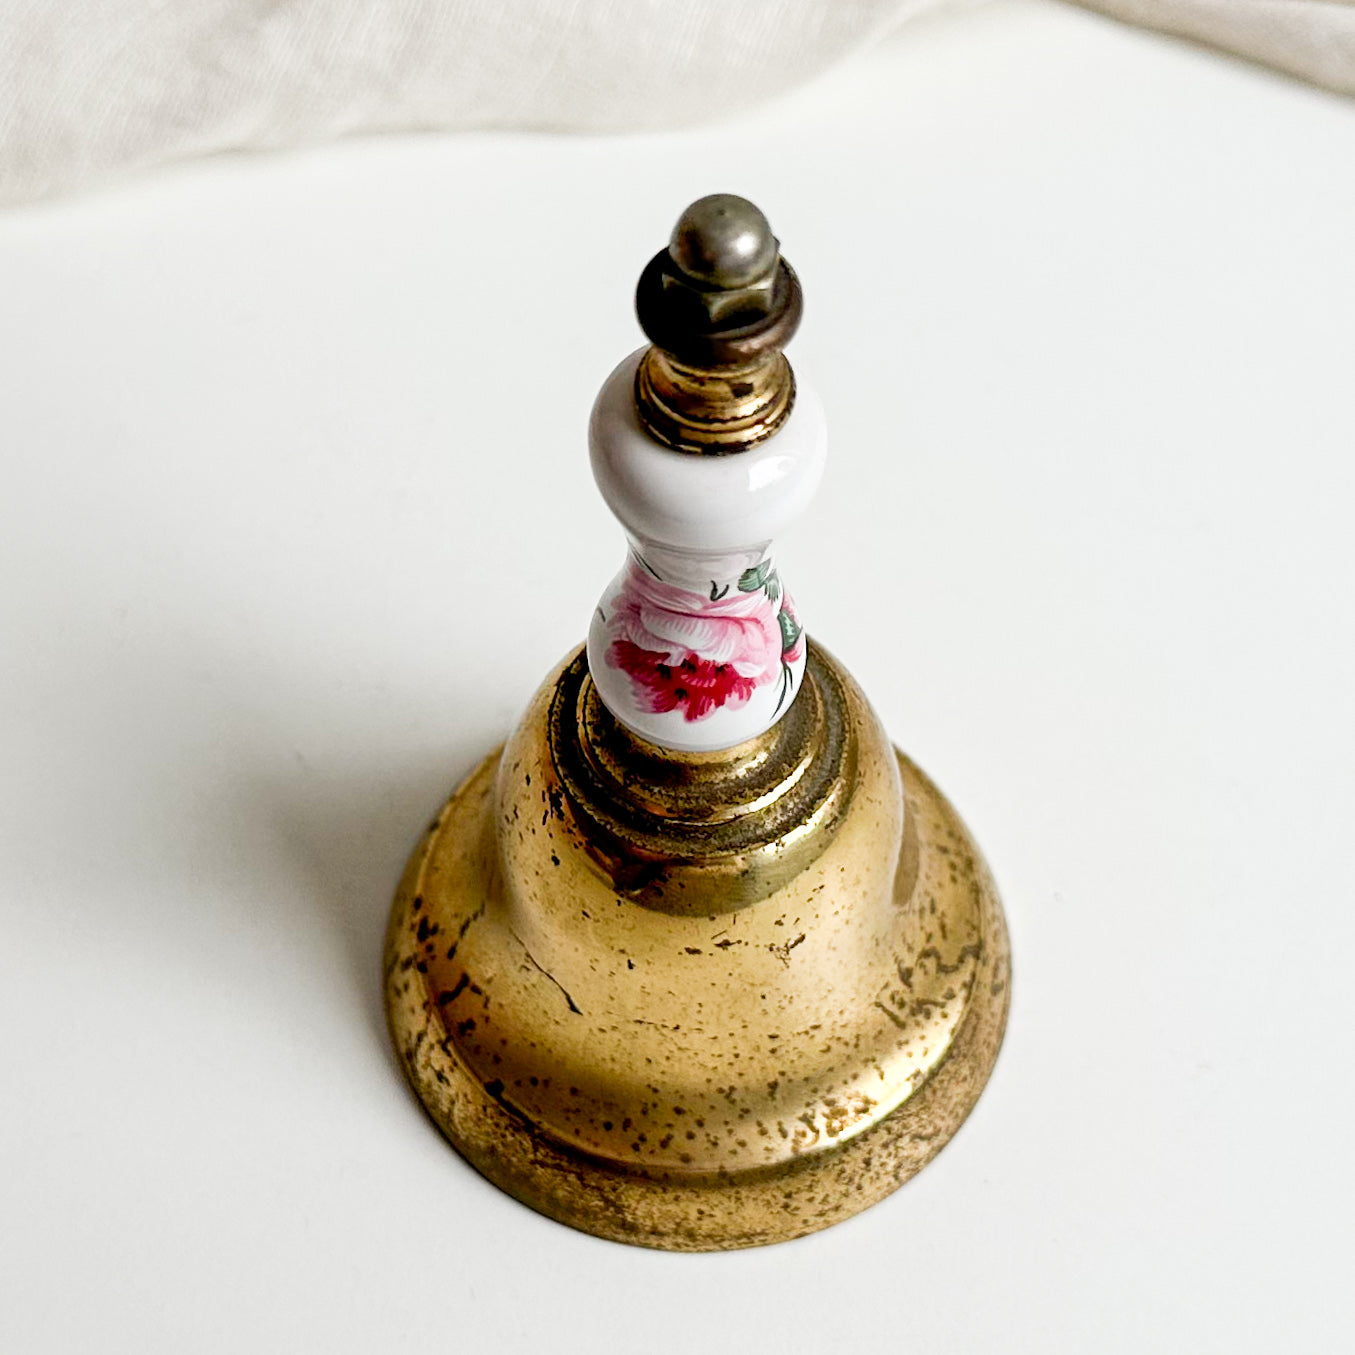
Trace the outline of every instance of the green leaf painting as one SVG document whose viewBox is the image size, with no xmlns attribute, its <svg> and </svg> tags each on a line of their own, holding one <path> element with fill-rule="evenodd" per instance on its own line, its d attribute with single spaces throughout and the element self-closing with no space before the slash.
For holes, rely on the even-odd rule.
<svg viewBox="0 0 1355 1355">
<path fill-rule="evenodd" d="M 763 587 L 772 570 L 772 562 L 769 558 L 762 561 L 757 565 L 744 571 L 740 577 L 738 583 L 739 590 L 747 593 L 754 592 Z"/>
</svg>

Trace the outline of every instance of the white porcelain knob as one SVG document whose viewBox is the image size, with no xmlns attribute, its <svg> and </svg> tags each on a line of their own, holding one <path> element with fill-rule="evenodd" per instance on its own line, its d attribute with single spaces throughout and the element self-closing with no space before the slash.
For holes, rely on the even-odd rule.
<svg viewBox="0 0 1355 1355">
<path fill-rule="evenodd" d="M 605 705 L 622 724 L 652 744 L 694 753 L 732 747 L 769 729 L 789 709 L 803 678 L 806 649 L 802 623 L 773 561 L 773 538 L 806 509 L 821 479 L 826 455 L 826 425 L 818 397 L 799 375 L 792 412 L 775 434 L 749 449 L 720 455 L 675 451 L 652 438 L 640 424 L 633 392 L 642 349 L 622 362 L 603 385 L 589 425 L 593 473 L 605 500 L 624 528 L 630 547 L 624 567 L 604 592 L 589 629 L 588 659 L 591 676 Z"/>
</svg>

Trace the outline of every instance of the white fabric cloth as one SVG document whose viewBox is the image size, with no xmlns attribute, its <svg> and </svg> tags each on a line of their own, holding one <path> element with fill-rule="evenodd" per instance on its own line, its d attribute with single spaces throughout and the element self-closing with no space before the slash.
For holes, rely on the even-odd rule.
<svg viewBox="0 0 1355 1355">
<path fill-rule="evenodd" d="M 1220 47 L 1252 60 L 1267 64 L 1345 95 L 1355 94 L 1355 0 L 1077 0 L 1086 7 L 1160 31 Z"/>
<path fill-rule="evenodd" d="M 718 117 L 802 81 L 921 10 L 966 0 L 0 0 L 0 203 L 36 198 L 169 160 L 225 149 L 304 142 L 362 129 L 503 127 L 602 130 L 650 128 Z M 1355 92 L 1355 4 L 1340 0 L 1086 0 L 1087 5 L 1144 25 L 1218 44 L 1344 92 Z"/>
</svg>

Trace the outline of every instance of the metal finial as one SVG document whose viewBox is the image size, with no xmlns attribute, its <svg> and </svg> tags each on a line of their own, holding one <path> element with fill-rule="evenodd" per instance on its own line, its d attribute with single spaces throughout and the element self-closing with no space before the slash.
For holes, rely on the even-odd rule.
<svg viewBox="0 0 1355 1355">
<path fill-rule="evenodd" d="M 798 326 L 802 305 L 799 282 L 779 251 L 779 244 L 764 214 L 750 201 L 734 194 L 712 194 L 691 203 L 679 218 L 667 249 L 660 250 L 642 271 L 635 300 L 640 323 L 653 345 L 636 374 L 636 402 L 641 422 L 655 439 L 676 450 L 718 455 L 745 450 L 773 435 L 789 415 L 794 399 L 794 377 L 782 351 Z"/>
<path fill-rule="evenodd" d="M 768 277 L 777 264 L 779 244 L 764 214 L 750 201 L 732 193 L 711 194 L 692 203 L 678 220 L 669 243 L 669 255 L 682 272 L 703 285 L 724 290 L 745 288 Z"/>
</svg>

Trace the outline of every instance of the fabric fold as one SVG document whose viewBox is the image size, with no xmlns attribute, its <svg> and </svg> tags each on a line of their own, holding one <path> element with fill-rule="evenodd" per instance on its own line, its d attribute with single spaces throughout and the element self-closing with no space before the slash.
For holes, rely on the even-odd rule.
<svg viewBox="0 0 1355 1355">
<path fill-rule="evenodd" d="M 670 127 L 728 115 L 804 82 L 922 11 L 971 5 L 973 0 L 498 0 L 200 0 L 179 4 L 136 0 L 0 0 L 0 203 L 39 198 L 164 162 L 221 150 L 305 143 L 359 130 L 510 128 L 610 131 Z M 1161 31 L 1217 45 L 1341 92 L 1355 92 L 1355 5 L 1344 0 L 1081 0 L 1085 7 Z"/>
</svg>

